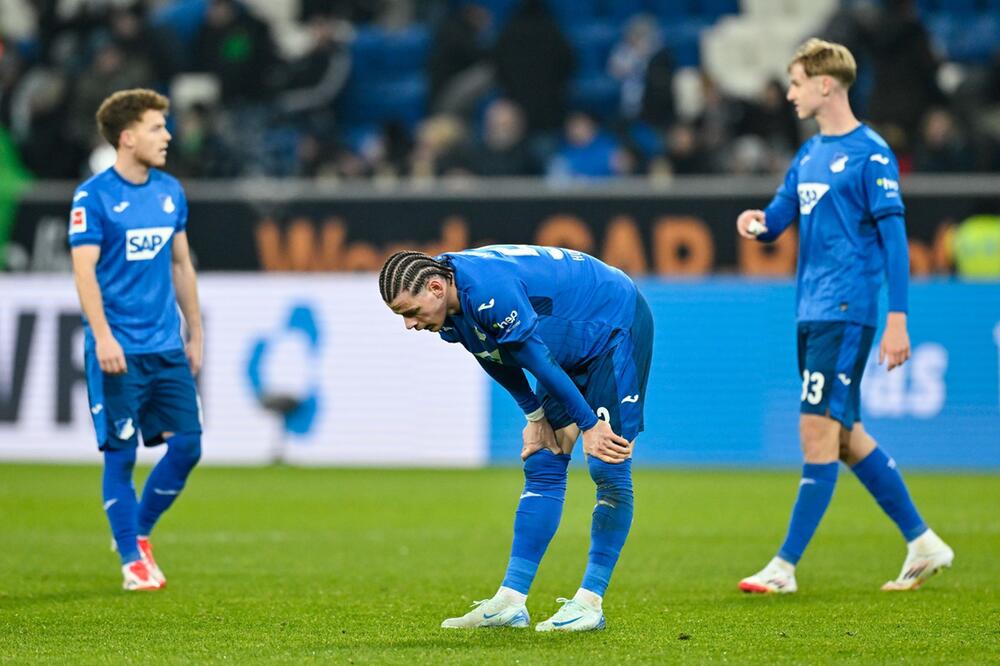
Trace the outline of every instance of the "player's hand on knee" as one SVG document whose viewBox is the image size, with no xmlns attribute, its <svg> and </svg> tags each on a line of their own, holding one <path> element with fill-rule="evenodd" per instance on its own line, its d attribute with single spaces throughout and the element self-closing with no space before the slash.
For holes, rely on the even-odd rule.
<svg viewBox="0 0 1000 666">
<path fill-rule="evenodd" d="M 753 209 L 744 211 L 738 216 L 737 223 L 737 230 L 740 236 L 747 239 L 753 240 L 759 235 L 767 231 L 765 223 L 765 213 L 761 210 Z"/>
<path fill-rule="evenodd" d="M 608 463 L 622 463 L 632 455 L 632 444 L 626 439 L 614 433 L 607 421 L 598 420 L 597 424 L 588 430 L 583 432 L 583 440 L 585 453 Z"/>
<path fill-rule="evenodd" d="M 541 420 L 535 421 L 529 421 L 522 433 L 523 445 L 521 453 L 521 459 L 525 460 L 533 454 L 545 448 L 557 454 L 561 453 L 553 430 L 547 419 L 543 418 Z"/>
<path fill-rule="evenodd" d="M 127 372 L 127 365 L 123 349 L 116 339 L 111 335 L 95 340 L 95 352 L 102 371 L 107 374 L 123 374 Z"/>
</svg>

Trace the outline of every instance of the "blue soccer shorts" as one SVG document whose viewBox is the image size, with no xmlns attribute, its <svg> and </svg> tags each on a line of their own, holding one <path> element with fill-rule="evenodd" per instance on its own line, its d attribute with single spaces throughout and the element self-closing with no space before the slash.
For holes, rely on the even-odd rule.
<svg viewBox="0 0 1000 666">
<path fill-rule="evenodd" d="M 569 375 L 599 418 L 608 422 L 615 433 L 631 441 L 644 429 L 643 410 L 652 357 L 653 335 L 653 319 L 647 302 L 641 294 L 637 293 L 635 314 L 631 327 L 617 332 L 615 343 L 610 349 Z M 552 397 L 539 382 L 535 390 L 552 428 L 557 430 L 573 423 L 561 402 Z"/>
<path fill-rule="evenodd" d="M 875 327 L 844 321 L 807 321 L 798 323 L 798 364 L 802 380 L 801 413 L 824 415 L 839 421 L 845 428 L 852 429 L 855 422 L 861 422 L 860 405 L 860 385 L 875 334 Z"/>
<path fill-rule="evenodd" d="M 118 375 L 106 374 L 101 370 L 93 348 L 86 348 L 84 355 L 89 402 L 99 449 L 136 447 L 140 433 L 146 446 L 153 446 L 163 442 L 163 432 L 201 433 L 202 429 L 200 407 L 194 380 L 184 351 L 180 349 L 159 353 L 126 355 L 127 373 Z"/>
</svg>

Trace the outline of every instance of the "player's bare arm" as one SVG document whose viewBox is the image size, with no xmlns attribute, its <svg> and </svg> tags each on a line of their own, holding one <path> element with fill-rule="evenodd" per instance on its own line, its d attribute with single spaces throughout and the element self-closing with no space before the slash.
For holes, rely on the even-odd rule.
<svg viewBox="0 0 1000 666">
<path fill-rule="evenodd" d="M 197 374 L 202 364 L 203 356 L 203 330 L 197 290 L 196 275 L 191 259 L 186 232 L 177 232 L 174 237 L 172 249 L 172 274 L 177 300 L 186 323 L 189 334 L 185 349 L 193 374 Z"/>
<path fill-rule="evenodd" d="M 124 351 L 112 333 L 104 311 L 103 299 L 96 275 L 96 266 L 100 256 L 100 245 L 83 245 L 73 248 L 71 254 L 74 278 L 82 308 L 94 334 L 97 359 L 103 372 L 110 374 L 121 374 L 127 372 L 127 366 Z"/>
</svg>

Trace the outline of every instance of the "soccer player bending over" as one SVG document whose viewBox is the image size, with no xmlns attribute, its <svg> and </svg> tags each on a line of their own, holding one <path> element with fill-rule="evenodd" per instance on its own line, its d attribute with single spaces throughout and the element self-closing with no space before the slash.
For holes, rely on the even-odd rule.
<svg viewBox="0 0 1000 666">
<path fill-rule="evenodd" d="M 896 158 L 882 137 L 856 119 L 849 105 L 847 91 L 857 75 L 854 57 L 844 46 L 811 38 L 796 52 L 789 66 L 790 82 L 787 99 L 795 105 L 799 119 L 816 118 L 820 132 L 800 148 L 774 198 L 765 210 L 746 210 L 737 218 L 738 233 L 745 238 L 773 242 L 798 216 L 800 235 L 797 281 L 798 362 L 802 379 L 800 435 L 805 464 L 787 535 L 776 556 L 762 571 L 739 582 L 744 592 L 796 592 L 795 568 L 831 500 L 838 473 L 838 459 L 846 463 L 902 532 L 909 549 L 899 577 L 883 585 L 882 590 L 912 590 L 954 559 L 954 552 L 924 522 L 913 503 L 895 462 L 865 431 L 860 421 L 860 384 L 877 324 L 878 295 L 885 272 L 888 278 L 889 313 L 879 349 L 879 363 L 885 361 L 889 370 L 902 365 L 911 355 L 906 321 L 909 260 Z"/>
<path fill-rule="evenodd" d="M 442 628 L 529 626 L 526 597 L 546 549 L 560 522 L 572 449 L 581 431 L 590 474 L 597 487 L 587 567 L 579 590 L 551 618 L 536 625 L 537 631 L 585 631 L 605 628 L 602 600 L 631 525 L 633 513 L 631 458 L 636 436 L 642 431 L 645 390 L 651 361 L 653 326 L 650 309 L 632 281 L 620 271 L 577 251 L 537 246 L 491 246 L 433 257 L 417 252 L 396 252 L 381 269 L 380 288 L 383 301 L 404 320 L 406 328 L 436 332 L 447 342 L 460 343 L 475 356 L 485 371 L 511 394 L 526 416 L 521 455 L 525 480 L 515 518 L 513 543 L 505 577 L 496 594 L 463 616 L 444 620 Z M 528 370 L 539 381 L 533 391 L 523 371 Z"/>
<path fill-rule="evenodd" d="M 167 584 L 154 559 L 149 536 L 160 515 L 175 501 L 201 454 L 201 418 L 193 377 L 202 363 L 203 335 L 194 273 L 186 233 L 188 206 L 180 182 L 158 169 L 164 165 L 171 136 L 164 125 L 169 100 L 151 90 L 137 89 L 115 92 L 102 103 L 96 115 L 100 133 L 117 149 L 115 165 L 83 182 L 75 191 L 69 226 L 74 276 L 84 316 L 84 358 L 89 400 L 99 449 L 104 456 L 103 497 L 115 544 L 121 558 L 125 590 L 156 590 Z M 146 481 L 141 500 L 137 502 L 132 479 L 139 434 L 147 447 L 166 442 L 167 450 Z M 190 332 L 187 344 L 181 339 L 178 303 Z"/>
</svg>

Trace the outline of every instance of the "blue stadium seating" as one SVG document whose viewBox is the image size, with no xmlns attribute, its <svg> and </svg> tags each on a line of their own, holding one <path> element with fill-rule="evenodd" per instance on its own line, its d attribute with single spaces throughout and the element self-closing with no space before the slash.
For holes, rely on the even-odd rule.
<svg viewBox="0 0 1000 666">
<path fill-rule="evenodd" d="M 578 76 L 571 81 L 570 88 L 570 108 L 589 112 L 599 119 L 605 120 L 615 115 L 619 110 L 620 85 L 617 80 L 605 74 L 595 74 L 587 76 Z"/>
<path fill-rule="evenodd" d="M 576 24 L 590 22 L 597 18 L 599 14 L 599 0 L 545 0 L 546 5 L 558 24 L 565 29 Z"/>
<path fill-rule="evenodd" d="M 617 28 L 601 20 L 569 27 L 565 32 L 568 40 L 572 46 L 577 60 L 577 73 L 582 76 L 606 71 L 607 63 L 610 52 L 620 37 L 620 32 Z"/>
<path fill-rule="evenodd" d="M 151 14 L 150 21 L 153 25 L 162 26 L 168 26 L 187 47 L 192 45 L 203 22 L 208 0 L 175 0 L 174 2 L 163 4 Z"/>
<path fill-rule="evenodd" d="M 662 25 L 664 40 L 672 55 L 675 67 L 697 67 L 700 63 L 700 33 L 711 23 L 695 18 L 690 18 L 685 20 L 666 22 Z"/>
</svg>

